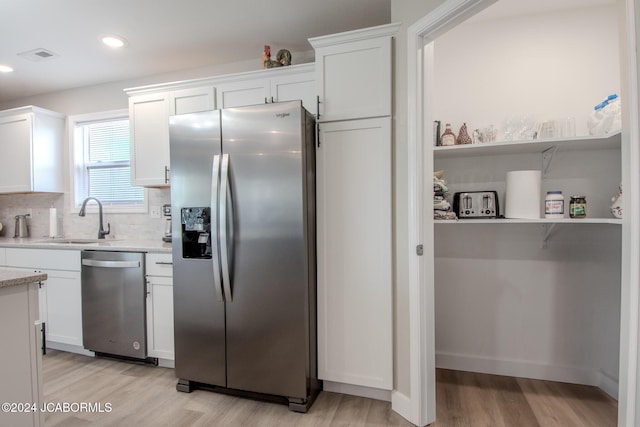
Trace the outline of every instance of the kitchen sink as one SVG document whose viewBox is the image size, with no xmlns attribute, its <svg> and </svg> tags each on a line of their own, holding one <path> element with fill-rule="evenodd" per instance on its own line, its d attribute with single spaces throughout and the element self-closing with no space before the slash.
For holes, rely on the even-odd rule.
<svg viewBox="0 0 640 427">
<path fill-rule="evenodd" d="M 104 239 L 74 238 L 53 238 L 40 241 L 37 243 L 61 244 L 91 244 L 111 242 L 115 241 L 117 239 Z"/>
<path fill-rule="evenodd" d="M 76 239 L 71 238 L 67 239 L 53 239 L 50 241 L 51 243 L 72 244 L 81 244 L 100 243 L 98 242 L 103 241 L 105 240 L 93 239 L 84 239 L 80 238 Z"/>
</svg>

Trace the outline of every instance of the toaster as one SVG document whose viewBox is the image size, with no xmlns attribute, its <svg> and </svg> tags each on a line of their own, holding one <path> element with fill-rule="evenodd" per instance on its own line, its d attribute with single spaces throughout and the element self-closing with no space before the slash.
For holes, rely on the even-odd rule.
<svg viewBox="0 0 640 427">
<path fill-rule="evenodd" d="M 495 218 L 499 217 L 499 213 L 498 196 L 496 191 L 471 191 L 469 192 L 455 192 L 453 200 L 453 209 L 459 219 L 470 218 Z"/>
</svg>

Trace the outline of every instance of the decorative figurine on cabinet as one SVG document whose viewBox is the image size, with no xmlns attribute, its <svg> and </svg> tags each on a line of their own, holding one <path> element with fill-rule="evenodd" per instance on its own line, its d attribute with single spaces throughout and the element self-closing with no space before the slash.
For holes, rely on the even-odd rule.
<svg viewBox="0 0 640 427">
<path fill-rule="evenodd" d="M 461 127 L 459 131 L 456 143 L 459 144 L 471 144 L 473 141 L 468 132 L 467 129 L 466 123 L 464 123 Z"/>
<path fill-rule="evenodd" d="M 279 50 L 276 55 L 276 60 L 271 60 L 271 49 L 269 45 L 265 45 L 262 56 L 262 68 L 271 68 L 291 65 L 291 54 L 289 50 L 283 49 Z"/>
</svg>

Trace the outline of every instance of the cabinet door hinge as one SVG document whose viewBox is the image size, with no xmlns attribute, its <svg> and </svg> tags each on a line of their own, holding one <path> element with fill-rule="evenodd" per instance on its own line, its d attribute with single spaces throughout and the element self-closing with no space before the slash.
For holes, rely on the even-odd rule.
<svg viewBox="0 0 640 427">
<path fill-rule="evenodd" d="M 416 254 L 419 256 L 423 256 L 423 246 L 424 245 L 420 244 L 416 246 Z"/>
</svg>

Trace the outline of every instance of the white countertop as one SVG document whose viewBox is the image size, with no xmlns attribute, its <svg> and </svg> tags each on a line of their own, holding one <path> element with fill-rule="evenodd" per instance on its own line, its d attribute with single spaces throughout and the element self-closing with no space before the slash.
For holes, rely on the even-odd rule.
<svg viewBox="0 0 640 427">
<path fill-rule="evenodd" d="M 0 247 L 13 248 L 17 247 L 24 248 L 54 249 L 93 250 L 144 252 L 171 253 L 171 243 L 164 242 L 160 239 L 156 240 L 124 239 L 106 239 L 89 243 L 90 239 L 48 238 L 44 237 L 38 238 L 36 237 L 24 238 L 0 237 Z"/>
<path fill-rule="evenodd" d="M 7 270 L 0 270 L 0 288 L 25 284 L 36 282 L 45 281 L 47 280 L 47 274 L 21 271 Z"/>
</svg>

